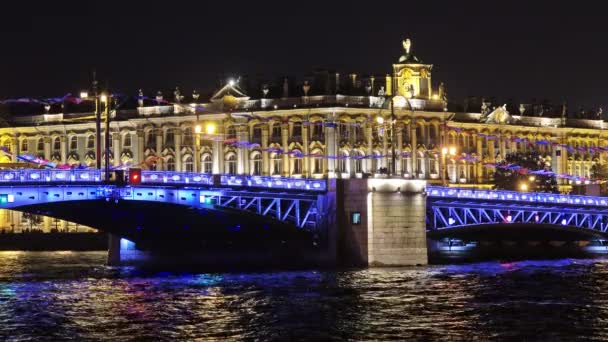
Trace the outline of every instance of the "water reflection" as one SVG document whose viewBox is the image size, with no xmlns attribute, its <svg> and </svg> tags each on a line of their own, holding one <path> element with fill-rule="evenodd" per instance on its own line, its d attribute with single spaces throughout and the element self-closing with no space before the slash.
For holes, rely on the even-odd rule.
<svg viewBox="0 0 608 342">
<path fill-rule="evenodd" d="M 269 340 L 284 339 L 329 340 L 444 339 L 468 340 L 505 339 L 512 338 L 538 340 L 585 338 L 607 339 L 604 321 L 608 314 L 608 262 L 604 260 L 584 260 L 566 259 L 550 261 L 495 262 L 425 267 L 357 270 L 246 273 L 170 273 L 128 268 L 111 268 L 103 266 L 105 253 L 61 253 L 1 252 L 0 259 L 0 339 L 35 339 L 41 337 L 52 340 L 67 339 L 85 340 L 112 339 L 174 340 L 179 339 L 252 339 Z"/>
</svg>

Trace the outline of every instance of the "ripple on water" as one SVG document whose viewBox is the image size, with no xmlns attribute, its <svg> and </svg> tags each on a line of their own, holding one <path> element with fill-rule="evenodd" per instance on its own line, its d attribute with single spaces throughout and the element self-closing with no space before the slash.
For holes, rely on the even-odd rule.
<svg viewBox="0 0 608 342">
<path fill-rule="evenodd" d="M 608 320 L 608 261 L 566 259 L 546 261 L 496 262 L 423 267 L 330 271 L 226 273 L 181 273 L 144 271 L 136 268 L 114 268 L 102 266 L 106 253 L 0 252 L 0 339 L 25 340 L 43 338 L 51 340 L 116 340 L 239 339 L 274 340 L 278 339 L 333 340 L 438 339 L 468 340 L 507 339 L 513 338 L 534 340 L 588 338 L 607 339 L 606 324 Z"/>
</svg>

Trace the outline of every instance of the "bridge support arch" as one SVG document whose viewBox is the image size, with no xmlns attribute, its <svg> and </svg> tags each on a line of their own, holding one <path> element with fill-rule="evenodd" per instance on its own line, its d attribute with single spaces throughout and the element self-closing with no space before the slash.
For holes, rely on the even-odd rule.
<svg viewBox="0 0 608 342">
<path fill-rule="evenodd" d="M 335 187 L 337 200 L 338 226 L 338 253 L 341 261 L 347 265 L 370 266 L 398 266 L 428 264 L 426 237 L 426 182 L 421 180 L 389 179 L 350 179 L 348 180 L 336 180 Z"/>
</svg>

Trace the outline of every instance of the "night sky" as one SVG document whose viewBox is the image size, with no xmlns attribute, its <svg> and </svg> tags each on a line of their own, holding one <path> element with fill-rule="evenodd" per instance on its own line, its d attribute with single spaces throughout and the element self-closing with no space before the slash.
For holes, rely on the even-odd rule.
<svg viewBox="0 0 608 342">
<path fill-rule="evenodd" d="M 583 105 L 589 109 L 608 105 L 607 90 L 608 14 L 588 1 L 569 2 L 562 5 L 554 1 L 505 2 L 504 7 L 494 2 L 429 1 L 427 5 L 412 5 L 410 1 L 389 2 L 383 1 L 347 2 L 337 5 L 329 2 L 287 1 L 273 3 L 260 1 L 243 5 L 236 1 L 216 1 L 214 5 L 181 3 L 173 1 L 157 5 L 150 1 L 144 6 L 125 5 L 126 1 L 121 2 L 84 2 L 59 7 L 22 1 L 3 4 L 0 14 L 0 98 L 62 96 L 69 92 L 76 93 L 90 85 L 90 71 L 95 67 L 101 83 L 121 92 L 135 95 L 139 87 L 149 95 L 161 88 L 169 96 L 169 90 L 178 85 L 188 95 L 193 87 L 206 94 L 231 75 L 248 75 L 251 80 L 260 77 L 271 79 L 284 75 L 300 77 L 318 68 L 336 69 L 342 73 L 386 74 L 402 53 L 401 40 L 408 37 L 413 41 L 413 53 L 425 62 L 434 64 L 433 76 L 434 88 L 441 81 L 446 82 L 449 99 L 460 103 L 465 96 L 482 96 L 529 101 L 548 99 L 558 104 L 567 99 L 570 106 Z"/>
</svg>

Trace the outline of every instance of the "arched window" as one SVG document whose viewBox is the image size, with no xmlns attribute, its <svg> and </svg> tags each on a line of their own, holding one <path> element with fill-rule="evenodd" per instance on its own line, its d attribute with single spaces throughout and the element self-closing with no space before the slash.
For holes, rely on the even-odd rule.
<svg viewBox="0 0 608 342">
<path fill-rule="evenodd" d="M 302 159 L 301 154 L 297 154 L 292 157 L 292 174 L 299 175 L 303 174 L 302 173 Z M 296 152 L 300 153 L 299 151 Z"/>
<path fill-rule="evenodd" d="M 436 174 L 438 173 L 437 166 L 437 161 L 434 156 L 431 155 L 428 159 L 429 166 L 428 169 L 430 174 Z"/>
<path fill-rule="evenodd" d="M 78 146 L 77 140 L 77 136 L 72 136 L 70 139 L 70 150 L 76 150 Z"/>
<path fill-rule="evenodd" d="M 234 153 L 231 153 L 226 156 L 225 163 L 225 173 L 228 174 L 236 174 L 237 169 L 237 165 L 236 156 Z"/>
<path fill-rule="evenodd" d="M 131 147 L 132 142 L 132 138 L 130 133 L 126 133 L 124 136 L 123 147 Z"/>
<path fill-rule="evenodd" d="M 312 159 L 313 163 L 312 172 L 314 174 L 322 174 L 324 170 L 323 169 L 323 162 L 324 158 L 323 156 L 323 152 L 319 150 L 315 150 L 311 153 L 316 156 L 312 157 Z"/>
<path fill-rule="evenodd" d="M 183 170 L 187 172 L 192 172 L 194 171 L 193 167 L 193 163 L 192 156 L 188 155 L 189 156 L 185 156 L 183 162 Z"/>
<path fill-rule="evenodd" d="M 37 150 L 40 152 L 44 151 L 44 140 L 43 138 L 39 138 L 37 142 Z"/>
<path fill-rule="evenodd" d="M 281 155 L 277 153 L 272 153 L 274 154 L 271 154 L 272 175 L 280 175 L 282 171 L 282 160 Z"/>
<path fill-rule="evenodd" d="M 21 142 L 21 151 L 28 151 L 28 141 L 27 139 L 23 139 Z"/>
<path fill-rule="evenodd" d="M 171 156 L 169 156 L 167 160 L 166 166 L 166 170 L 169 171 L 175 171 L 175 161 L 173 157 Z"/>
<path fill-rule="evenodd" d="M 201 169 L 203 173 L 212 173 L 212 168 L 213 164 L 211 155 L 207 153 L 203 155 L 201 159 L 202 163 L 202 167 Z"/>
<path fill-rule="evenodd" d="M 60 150 L 61 146 L 61 144 L 60 137 L 55 137 L 53 141 L 53 149 L 57 151 L 58 150 Z"/>
<path fill-rule="evenodd" d="M 95 136 L 93 135 L 89 135 L 87 138 L 87 148 L 89 149 L 93 149 L 95 146 Z"/>
<path fill-rule="evenodd" d="M 262 157 L 260 153 L 254 153 L 251 159 L 251 166 L 252 164 L 251 173 L 253 175 L 261 175 L 262 173 Z"/>
</svg>

